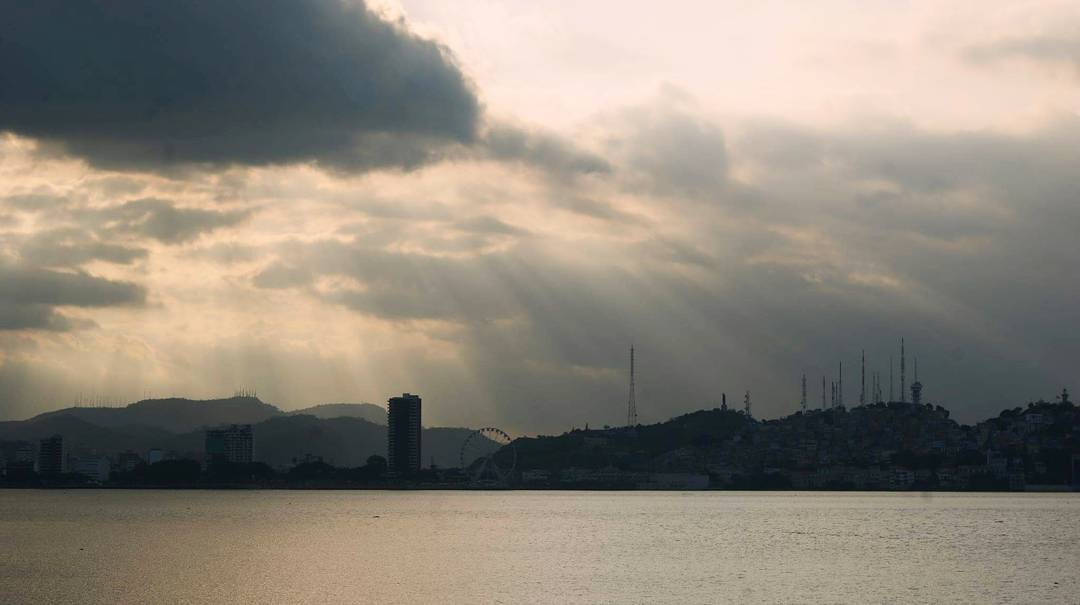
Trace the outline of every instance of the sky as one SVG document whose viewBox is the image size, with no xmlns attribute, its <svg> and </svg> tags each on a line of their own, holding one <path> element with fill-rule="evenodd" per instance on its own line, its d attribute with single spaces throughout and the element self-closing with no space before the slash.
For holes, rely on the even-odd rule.
<svg viewBox="0 0 1080 605">
<path fill-rule="evenodd" d="M 909 384 L 916 356 L 925 397 L 968 423 L 1077 384 L 1080 355 L 1080 8 L 1075 2 L 973 1 L 670 2 L 250 0 L 157 3 L 0 0 L 0 289 L 0 419 L 16 419 L 86 401 L 124 403 L 147 397 L 220 398 L 245 387 L 285 410 L 328 402 L 377 402 L 405 391 L 423 396 L 425 425 L 496 426 L 521 435 L 625 423 L 630 345 L 636 347 L 638 418 L 652 423 L 751 394 L 755 417 L 778 417 L 798 410 L 802 374 L 807 375 L 810 407 L 820 407 L 822 376 L 834 380 L 843 362 L 845 403 L 859 401 L 859 357 L 865 349 L 868 385 L 877 371 L 886 391 L 905 338 Z"/>
</svg>

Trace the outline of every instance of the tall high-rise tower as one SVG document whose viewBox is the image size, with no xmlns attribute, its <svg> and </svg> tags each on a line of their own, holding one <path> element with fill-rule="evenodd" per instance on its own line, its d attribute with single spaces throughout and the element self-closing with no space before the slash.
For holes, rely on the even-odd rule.
<svg viewBox="0 0 1080 605">
<path fill-rule="evenodd" d="M 806 377 L 805 372 L 802 376 L 801 387 L 801 399 L 800 408 L 804 415 L 807 411 L 807 388 Z"/>
<path fill-rule="evenodd" d="M 867 404 L 866 397 L 866 384 L 865 361 L 865 350 L 863 350 L 861 356 L 861 387 L 859 403 L 860 406 Z"/>
<path fill-rule="evenodd" d="M 635 383 L 635 360 L 634 347 L 630 346 L 630 377 L 629 390 L 628 407 L 627 426 L 634 427 L 638 424 L 638 418 L 636 406 Z"/>
<path fill-rule="evenodd" d="M 906 402 L 907 398 L 906 392 L 906 380 L 905 375 L 906 371 L 905 364 L 905 358 L 904 339 L 902 336 L 900 346 L 900 402 Z"/>
<path fill-rule="evenodd" d="M 421 398 L 417 395 L 406 393 L 399 397 L 393 397 L 388 400 L 387 445 L 388 449 L 388 470 L 395 475 L 407 475 L 419 471 L 421 463 Z"/>
</svg>

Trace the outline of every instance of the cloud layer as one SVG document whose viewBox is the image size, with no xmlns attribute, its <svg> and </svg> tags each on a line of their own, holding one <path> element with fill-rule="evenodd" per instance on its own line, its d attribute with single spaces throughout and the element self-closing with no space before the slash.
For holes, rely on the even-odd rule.
<svg viewBox="0 0 1080 605">
<path fill-rule="evenodd" d="M 968 421 L 1072 384 L 1079 357 L 1080 258 L 1071 245 L 1080 226 L 1080 121 L 1066 103 L 1012 108 L 1013 57 L 1035 58 L 999 28 L 964 30 L 948 41 L 886 10 L 879 41 L 850 40 L 847 31 L 808 32 L 788 55 L 777 27 L 826 27 L 766 8 L 730 15 L 763 31 L 775 85 L 762 87 L 753 106 L 736 113 L 717 109 L 716 97 L 658 81 L 630 102 L 608 103 L 568 61 L 534 86 L 579 77 L 565 99 L 584 97 L 597 109 L 578 125 L 529 123 L 506 105 L 486 112 L 445 48 L 378 18 L 360 3 L 264 3 L 268 26 L 224 36 L 238 26 L 245 2 L 140 8 L 125 4 L 17 5 L 18 39 L 40 22 L 27 11 L 59 11 L 57 33 L 101 15 L 122 15 L 89 28 L 150 49 L 107 70 L 118 50 L 72 32 L 73 45 L 89 46 L 93 79 L 109 74 L 101 102 L 84 96 L 68 58 L 49 58 L 24 92 L 0 93 L 0 104 L 48 96 L 0 119 L 17 134 L 0 137 L 0 400 L 0 418 L 64 404 L 80 391 L 126 400 L 148 393 L 215 397 L 245 384 L 286 409 L 325 401 L 378 400 L 401 390 L 422 393 L 428 424 L 496 424 L 514 431 L 547 432 L 625 418 L 627 348 L 638 346 L 638 407 L 647 422 L 751 393 L 759 417 L 793 412 L 804 372 L 816 405 L 816 384 L 845 364 L 846 401 L 856 401 L 860 351 L 885 382 L 901 335 L 919 364 L 926 395 Z M 479 55 L 458 29 L 441 32 L 484 78 L 490 63 L 536 54 L 557 61 L 544 42 L 563 31 L 555 25 L 528 39 L 538 47 L 520 55 Z M 222 26 L 201 46 L 128 30 L 135 24 L 191 24 L 195 18 Z M 806 105 L 825 92 L 808 90 L 821 78 L 850 87 L 829 98 L 830 120 L 772 111 L 785 99 Z M 1042 71 L 1023 75 L 1033 96 L 1070 100 L 1078 81 Z M 738 83 L 741 63 L 760 67 L 757 43 L 722 38 L 743 52 L 735 59 L 707 52 Z M 206 119 L 171 157 L 159 145 L 187 126 L 187 108 Z M 173 51 L 183 87 L 145 73 Z M 30 66 L 45 43 L 28 39 L 16 61 Z M 922 88 L 926 96 L 909 97 L 875 89 L 884 78 L 890 86 Z M 686 41 L 654 46 L 633 39 L 658 57 Z M 952 23 L 927 2 L 931 23 Z M 972 123 L 942 123 L 942 116 L 969 115 Z M 514 39 L 521 21 L 500 21 Z M 126 97 L 162 84 L 164 93 Z M 797 74 L 775 67 L 781 54 Z M 267 68 L 247 74 L 259 55 Z"/>
<path fill-rule="evenodd" d="M 356 169 L 391 166 L 412 167 L 428 161 L 447 143 L 472 141 L 476 133 L 480 104 L 447 49 L 380 18 L 362 3 L 337 0 L 242 0 L 226 2 L 70 2 L 47 0 L 31 3 L 4 1 L 0 36 L 0 129 L 51 142 L 97 166 L 153 168 L 178 164 L 255 165 L 310 161 Z"/>
</svg>

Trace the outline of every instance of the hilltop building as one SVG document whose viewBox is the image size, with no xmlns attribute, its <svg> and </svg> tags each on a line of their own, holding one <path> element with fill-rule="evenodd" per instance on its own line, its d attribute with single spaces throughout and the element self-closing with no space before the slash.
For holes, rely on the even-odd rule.
<svg viewBox="0 0 1080 605">
<path fill-rule="evenodd" d="M 247 464 L 252 463 L 253 449 L 253 432 L 251 424 L 233 425 L 207 430 L 205 440 L 205 452 L 207 465 L 216 463 Z"/>
<path fill-rule="evenodd" d="M 63 473 L 66 469 L 64 463 L 65 461 L 63 437 L 59 435 L 55 435 L 40 440 L 38 456 L 38 472 L 43 475 L 54 475 Z"/>
<path fill-rule="evenodd" d="M 397 475 L 405 475 L 417 472 L 421 464 L 421 397 L 404 392 L 401 397 L 393 397 L 388 400 L 387 442 L 388 450 L 387 462 L 389 473 Z"/>
<path fill-rule="evenodd" d="M 915 364 L 915 380 L 911 385 L 911 391 L 912 403 L 919 405 L 921 404 L 923 386 L 918 377 L 918 361 L 916 357 Z"/>
</svg>

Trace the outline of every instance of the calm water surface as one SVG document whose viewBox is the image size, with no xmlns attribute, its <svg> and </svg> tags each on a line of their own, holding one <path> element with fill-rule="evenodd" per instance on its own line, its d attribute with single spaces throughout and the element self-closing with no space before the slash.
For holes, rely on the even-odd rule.
<svg viewBox="0 0 1080 605">
<path fill-rule="evenodd" d="M 950 495 L 823 493 L 390 492 L 28 491 L 0 490 L 0 602 L 157 603 L 474 603 L 953 602 L 1080 603 L 1080 494 Z"/>
</svg>

